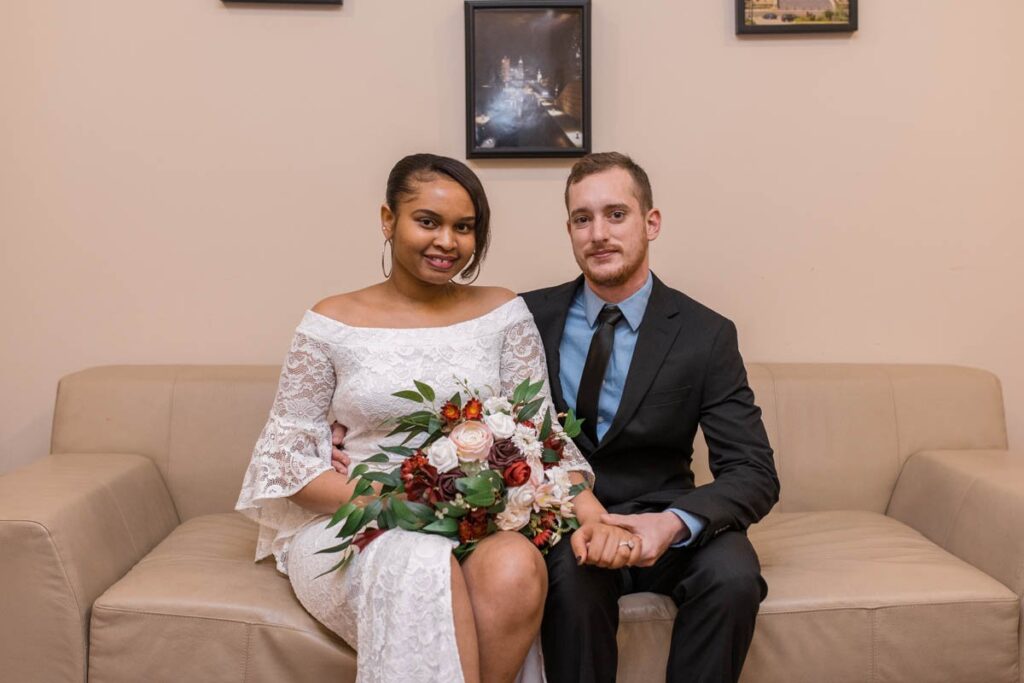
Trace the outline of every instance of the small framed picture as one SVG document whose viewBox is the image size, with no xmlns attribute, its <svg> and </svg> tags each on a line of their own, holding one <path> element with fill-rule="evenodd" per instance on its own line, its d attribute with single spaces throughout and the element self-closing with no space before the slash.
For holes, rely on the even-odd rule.
<svg viewBox="0 0 1024 683">
<path fill-rule="evenodd" d="M 790 33 L 833 32 L 853 32 L 857 30 L 858 0 L 736 0 L 736 34 Z"/>
<path fill-rule="evenodd" d="M 590 116 L 590 0 L 465 0 L 466 59 L 466 153 L 469 158 L 506 157 L 575 157 L 589 153 L 591 145 Z"/>
<path fill-rule="evenodd" d="M 319 4 L 342 5 L 344 0 L 221 0 L 226 3 L 241 3 L 286 4 Z"/>
</svg>

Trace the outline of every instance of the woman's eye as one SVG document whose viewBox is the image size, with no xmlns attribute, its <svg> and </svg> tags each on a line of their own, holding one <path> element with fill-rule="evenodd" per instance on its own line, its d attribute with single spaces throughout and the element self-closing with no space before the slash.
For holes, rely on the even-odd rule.
<svg viewBox="0 0 1024 683">
<path fill-rule="evenodd" d="M 418 222 L 425 227 L 434 227 L 434 221 L 429 218 L 421 218 Z"/>
<path fill-rule="evenodd" d="M 462 233 L 468 233 L 472 231 L 472 226 L 464 224 L 456 225 L 457 230 Z"/>
</svg>

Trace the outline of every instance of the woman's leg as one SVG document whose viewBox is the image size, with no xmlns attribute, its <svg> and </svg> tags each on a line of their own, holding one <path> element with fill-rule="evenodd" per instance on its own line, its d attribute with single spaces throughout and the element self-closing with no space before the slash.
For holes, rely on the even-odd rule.
<svg viewBox="0 0 1024 683">
<path fill-rule="evenodd" d="M 475 619 L 479 651 L 480 677 L 488 683 L 510 683 L 518 673 L 529 650 L 539 631 L 547 589 L 547 574 L 543 557 L 527 538 L 517 532 L 498 532 L 483 540 L 461 566 Z"/>
<path fill-rule="evenodd" d="M 457 646 L 465 683 L 481 683 L 479 650 L 476 625 L 470 597 L 462 570 L 457 560 L 452 555 L 451 560 L 451 584 L 453 613 Z"/>
</svg>

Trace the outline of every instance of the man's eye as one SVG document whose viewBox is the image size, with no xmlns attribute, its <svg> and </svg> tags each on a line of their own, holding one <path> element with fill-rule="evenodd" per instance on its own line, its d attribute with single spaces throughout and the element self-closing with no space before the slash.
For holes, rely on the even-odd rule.
<svg viewBox="0 0 1024 683">
<path fill-rule="evenodd" d="M 624 212 L 620 211 L 614 211 L 611 215 L 613 219 L 620 220 L 625 217 L 624 216 Z"/>
<path fill-rule="evenodd" d="M 585 223 L 588 219 L 588 217 L 584 216 L 577 216 L 574 220 L 575 223 L 580 224 Z"/>
</svg>

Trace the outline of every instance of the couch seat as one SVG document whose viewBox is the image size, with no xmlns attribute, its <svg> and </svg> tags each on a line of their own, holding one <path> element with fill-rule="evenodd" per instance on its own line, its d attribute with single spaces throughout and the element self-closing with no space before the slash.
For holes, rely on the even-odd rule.
<svg viewBox="0 0 1024 683">
<path fill-rule="evenodd" d="M 199 516 L 183 523 L 96 602 L 91 616 L 90 683 L 183 681 L 210 682 L 352 681 L 355 677 L 355 652 L 307 613 L 294 596 L 287 578 L 277 571 L 271 558 L 254 564 L 257 526 L 236 512 Z"/>
</svg>

